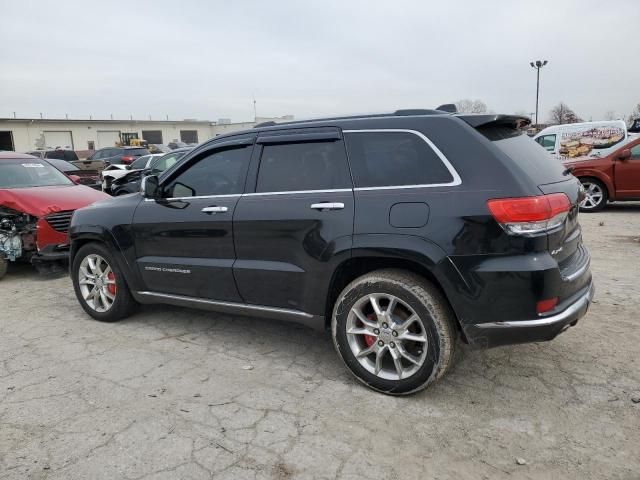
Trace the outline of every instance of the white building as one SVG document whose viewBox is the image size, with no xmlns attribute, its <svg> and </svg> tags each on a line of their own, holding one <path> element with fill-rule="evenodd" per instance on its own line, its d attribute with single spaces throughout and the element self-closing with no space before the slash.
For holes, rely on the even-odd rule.
<svg viewBox="0 0 640 480">
<path fill-rule="evenodd" d="M 142 139 L 154 144 L 165 144 L 176 140 L 188 143 L 200 143 L 221 134 L 251 128 L 258 123 L 269 121 L 288 121 L 294 119 L 290 114 L 282 117 L 272 118 L 256 118 L 255 122 L 230 123 L 226 118 L 219 122 L 192 120 L 171 121 L 133 120 L 73 120 L 26 118 L 0 118 L 0 150 L 10 150 L 22 152 L 45 148 L 69 148 L 77 151 L 79 156 L 100 148 L 114 146 L 117 141 L 127 143 L 130 138 Z"/>
</svg>

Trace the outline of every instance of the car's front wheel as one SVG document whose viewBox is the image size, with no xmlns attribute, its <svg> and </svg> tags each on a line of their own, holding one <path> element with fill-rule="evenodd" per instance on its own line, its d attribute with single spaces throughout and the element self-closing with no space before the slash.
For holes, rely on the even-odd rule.
<svg viewBox="0 0 640 480">
<path fill-rule="evenodd" d="M 116 321 L 128 316 L 134 311 L 137 304 L 131 295 L 122 273 L 115 262 L 111 253 L 105 246 L 99 243 L 90 243 L 81 247 L 74 258 L 72 268 L 72 279 L 76 296 L 82 307 L 90 316 L 98 320 L 107 322 Z"/>
<path fill-rule="evenodd" d="M 608 195 L 607 190 L 604 184 L 598 180 L 590 178 L 582 178 L 580 180 L 585 192 L 585 197 L 580 206 L 580 210 L 584 212 L 595 212 L 601 210 L 606 206 L 608 199 Z"/>
<path fill-rule="evenodd" d="M 423 278 L 412 273 L 398 270 L 379 270 L 365 275 L 351 282 L 340 295 L 334 308 L 332 319 L 332 332 L 335 348 L 345 364 L 358 380 L 380 392 L 397 395 L 413 393 L 426 387 L 445 374 L 452 364 L 457 338 L 454 315 L 446 299 L 435 286 Z"/>
</svg>

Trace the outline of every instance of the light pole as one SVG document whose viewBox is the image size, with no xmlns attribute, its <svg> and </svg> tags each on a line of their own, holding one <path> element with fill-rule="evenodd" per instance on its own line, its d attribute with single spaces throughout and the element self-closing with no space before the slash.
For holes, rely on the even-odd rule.
<svg viewBox="0 0 640 480">
<path fill-rule="evenodd" d="M 539 87 L 540 69 L 548 63 L 547 60 L 538 60 L 534 62 L 530 62 L 530 66 L 535 69 L 536 69 L 537 73 L 536 99 L 535 120 L 535 124 L 538 125 L 538 116 L 539 94 Z"/>
</svg>

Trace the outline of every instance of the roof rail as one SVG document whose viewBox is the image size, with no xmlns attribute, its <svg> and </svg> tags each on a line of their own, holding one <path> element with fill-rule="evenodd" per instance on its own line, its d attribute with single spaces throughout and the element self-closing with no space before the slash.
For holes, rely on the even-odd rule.
<svg viewBox="0 0 640 480">
<path fill-rule="evenodd" d="M 441 114 L 442 112 L 437 110 L 429 109 L 402 109 L 394 111 L 393 115 L 398 116 L 407 116 L 422 115 L 426 115 Z"/>
<path fill-rule="evenodd" d="M 258 124 L 254 125 L 253 129 L 254 128 L 259 128 L 264 127 L 275 126 L 277 122 L 273 121 L 265 121 L 267 122 L 262 122 Z"/>
</svg>

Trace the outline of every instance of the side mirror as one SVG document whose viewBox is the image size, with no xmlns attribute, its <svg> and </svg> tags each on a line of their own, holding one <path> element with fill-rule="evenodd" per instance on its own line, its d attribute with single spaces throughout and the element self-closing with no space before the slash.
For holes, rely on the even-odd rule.
<svg viewBox="0 0 640 480">
<path fill-rule="evenodd" d="M 132 168 L 131 164 L 127 165 L 125 167 L 126 170 L 131 170 Z"/>
<path fill-rule="evenodd" d="M 631 159 L 631 150 L 629 149 L 624 149 L 618 156 L 618 160 L 624 161 L 629 159 L 630 157 Z"/>
<path fill-rule="evenodd" d="M 142 178 L 141 183 L 141 192 L 144 198 L 156 199 L 159 195 L 159 184 L 158 177 L 154 175 L 150 175 Z"/>
<path fill-rule="evenodd" d="M 79 176 L 75 175 L 69 175 L 69 177 L 72 181 L 72 182 L 76 184 L 80 184 L 80 182 L 81 178 Z"/>
</svg>

